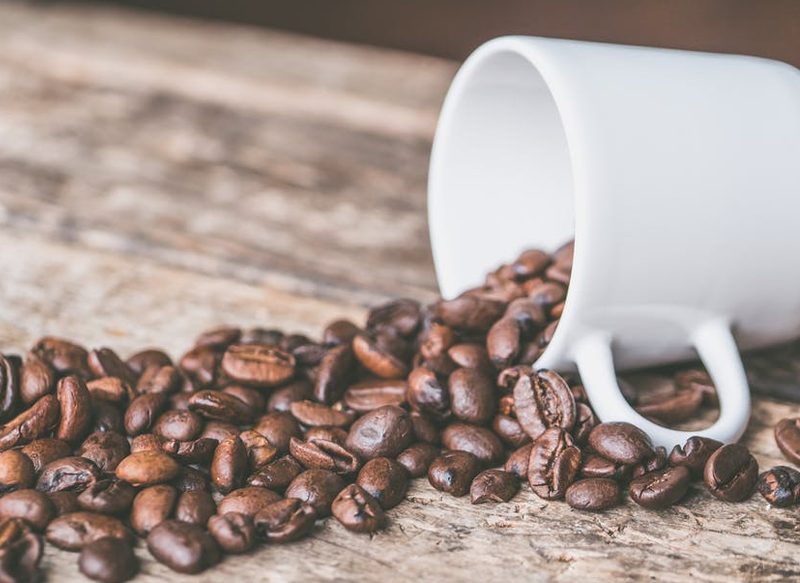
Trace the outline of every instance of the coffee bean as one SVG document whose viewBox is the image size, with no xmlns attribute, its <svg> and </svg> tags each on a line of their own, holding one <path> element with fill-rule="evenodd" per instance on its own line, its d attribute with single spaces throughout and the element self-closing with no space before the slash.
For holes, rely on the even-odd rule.
<svg viewBox="0 0 800 583">
<path fill-rule="evenodd" d="M 221 368 L 231 379 L 246 385 L 268 388 L 279 385 L 289 380 L 295 374 L 295 359 L 291 354 L 271 345 L 249 344 L 235 344 L 227 348 L 221 360 Z"/>
<path fill-rule="evenodd" d="M 0 499 L 0 520 L 11 518 L 22 519 L 34 529 L 38 531 L 44 530 L 49 522 L 55 517 L 56 509 L 46 494 L 32 489 L 23 489 L 4 494 Z"/>
<path fill-rule="evenodd" d="M 344 447 L 334 442 L 320 439 L 312 441 L 303 441 L 291 437 L 289 448 L 289 453 L 307 469 L 319 468 L 334 472 L 341 475 L 346 475 L 355 473 L 361 465 L 358 458 Z"/>
<path fill-rule="evenodd" d="M 527 476 L 530 454 L 534 444 L 531 442 L 517 449 L 509 456 L 504 465 L 503 469 L 508 472 L 514 475 L 521 480 L 527 480 Z"/>
<path fill-rule="evenodd" d="M 54 506 L 56 516 L 60 516 L 81 510 L 77 500 L 78 496 L 78 493 L 69 491 L 61 491 L 59 492 L 49 492 L 45 494 Z"/>
<path fill-rule="evenodd" d="M 499 438 L 490 429 L 469 424 L 457 422 L 447 426 L 442 433 L 442 442 L 447 449 L 465 451 L 472 453 L 485 465 L 490 465 L 500 461 L 503 454 L 503 446 Z"/>
<path fill-rule="evenodd" d="M 772 506 L 779 507 L 787 507 L 795 504 L 800 494 L 800 472 L 791 467 L 783 466 L 777 466 L 763 473 L 759 476 L 757 487 L 759 492 Z M 2 508 L 0 505 L 0 515 L 2 515 Z"/>
<path fill-rule="evenodd" d="M 152 427 L 152 432 L 156 435 L 165 439 L 172 439 L 180 441 L 186 441 L 193 440 L 201 434 L 203 427 L 203 420 L 198 414 L 191 411 L 169 410 L 160 415 Z"/>
<path fill-rule="evenodd" d="M 645 508 L 657 510 L 666 508 L 674 504 L 684 497 L 688 490 L 691 480 L 691 474 L 688 468 L 682 466 L 678 466 L 647 473 L 631 481 L 629 488 L 629 494 L 632 500 Z"/>
<path fill-rule="evenodd" d="M 88 353 L 85 348 L 67 340 L 54 337 L 43 337 L 32 347 L 31 352 L 47 363 L 62 376 L 73 374 L 85 379 L 91 375 L 88 364 Z"/>
<path fill-rule="evenodd" d="M 776 443 L 783 454 L 788 460 L 795 464 L 800 464 L 800 417 L 796 418 L 789 418 L 783 419 L 777 423 L 774 429 L 774 434 Z"/>
<path fill-rule="evenodd" d="M 83 510 L 105 514 L 121 514 L 129 510 L 136 495 L 136 491 L 129 483 L 116 479 L 103 479 L 95 482 L 78 495 L 78 503 Z"/>
<path fill-rule="evenodd" d="M 323 331 L 322 336 L 322 343 L 332 346 L 344 344 L 349 344 L 353 338 L 360 330 L 355 324 L 348 320 L 340 319 L 332 322 L 327 325 Z"/>
<path fill-rule="evenodd" d="M 428 478 L 431 485 L 436 489 L 458 497 L 465 495 L 468 491 L 472 481 L 481 469 L 481 461 L 474 455 L 465 451 L 450 451 L 442 454 L 431 463 L 428 470 Z"/>
<path fill-rule="evenodd" d="M 136 353 L 127 359 L 126 363 L 131 370 L 137 375 L 141 375 L 147 368 L 168 366 L 173 364 L 171 358 L 163 351 L 156 349 L 146 349 Z"/>
<path fill-rule="evenodd" d="M 345 391 L 343 399 L 347 407 L 359 413 L 364 413 L 386 405 L 394 405 L 399 406 L 405 403 L 407 387 L 406 380 L 382 379 L 369 379 L 352 385 Z"/>
<path fill-rule="evenodd" d="M 390 405 L 378 408 L 365 414 L 352 424 L 346 442 L 347 448 L 362 459 L 367 460 L 377 457 L 394 457 L 411 444 L 413 437 L 413 427 L 408 413 L 402 408 Z"/>
<path fill-rule="evenodd" d="M 215 382 L 217 378 L 217 370 L 221 357 L 220 352 L 215 348 L 208 346 L 196 346 L 180 358 L 179 365 L 180 369 L 196 390 L 200 390 L 211 387 Z"/>
<path fill-rule="evenodd" d="M 135 397 L 134 391 L 120 379 L 113 377 L 103 377 L 89 381 L 86 385 L 92 400 L 99 399 L 112 404 L 122 406 Z"/>
<path fill-rule="evenodd" d="M 242 344 L 254 344 L 277 345 L 281 344 L 285 336 L 283 332 L 277 329 L 270 329 L 259 327 L 255 327 L 243 331 L 242 335 L 239 341 Z"/>
<path fill-rule="evenodd" d="M 435 314 L 443 323 L 454 328 L 468 331 L 485 332 L 502 316 L 506 306 L 505 302 L 466 295 L 447 301 L 439 301 L 434 308 Z"/>
<path fill-rule="evenodd" d="M 137 394 L 158 393 L 172 394 L 177 392 L 181 387 L 183 379 L 177 367 L 170 365 L 145 368 L 135 387 Z"/>
<path fill-rule="evenodd" d="M 255 416 L 264 412 L 267 402 L 264 394 L 261 390 L 240 385 L 228 385 L 223 389 L 223 393 L 234 397 L 245 404 L 247 411 L 246 423 L 252 423 Z"/>
<path fill-rule="evenodd" d="M 220 443 L 215 450 L 210 469 L 212 483 L 221 493 L 226 494 L 241 486 L 246 478 L 248 469 L 248 461 L 247 450 L 239 437 L 229 437 Z"/>
<path fill-rule="evenodd" d="M 496 407 L 495 387 L 491 378 L 482 369 L 469 369 L 463 368 L 455 371 L 449 376 L 449 390 L 450 406 L 453 416 L 461 420 L 472 423 L 481 424 L 487 423 L 495 413 Z"/>
<path fill-rule="evenodd" d="M 470 487 L 470 498 L 472 504 L 480 504 L 490 502 L 507 502 L 516 495 L 519 490 L 519 481 L 516 476 L 506 471 L 494 469 L 489 469 L 480 473 L 474 478 Z"/>
<path fill-rule="evenodd" d="M 408 472 L 398 461 L 383 457 L 379 457 L 368 461 L 358 473 L 356 483 L 378 502 L 385 511 L 399 504 L 405 496 L 408 486 Z"/>
<path fill-rule="evenodd" d="M 252 475 L 247 480 L 248 485 L 255 486 L 261 486 L 279 492 L 283 492 L 286 488 L 303 470 L 302 466 L 291 456 L 285 456 L 260 468 Z"/>
<path fill-rule="evenodd" d="M 278 453 L 277 448 L 273 446 L 265 436 L 254 430 L 247 430 L 242 432 L 239 436 L 246 449 L 249 462 L 249 467 L 254 470 L 259 468 L 269 463 L 274 460 Z"/>
<path fill-rule="evenodd" d="M 632 476 L 634 479 L 648 473 L 664 469 L 667 465 L 668 460 L 666 450 L 663 446 L 659 446 L 654 449 L 654 455 L 651 457 L 637 464 L 633 467 Z"/>
<path fill-rule="evenodd" d="M 521 347 L 521 337 L 522 331 L 519 323 L 516 319 L 509 317 L 504 317 L 493 324 L 487 335 L 486 345 L 489 357 L 494 366 L 500 369 L 510 366 L 516 359 L 519 354 Z"/>
<path fill-rule="evenodd" d="M 729 502 L 736 502 L 748 499 L 753 492 L 758 476 L 758 463 L 746 448 L 739 444 L 727 444 L 718 449 L 709 457 L 704 470 L 704 480 L 707 488 L 711 494 L 721 500 Z"/>
<path fill-rule="evenodd" d="M 311 401 L 299 401 L 291 404 L 290 407 L 291 414 L 299 421 L 305 425 L 310 426 L 326 426 L 349 427 L 355 418 L 355 413 L 351 411 L 346 411 L 319 403 Z"/>
<path fill-rule="evenodd" d="M 92 399 L 93 419 L 93 423 L 89 431 L 101 431 L 105 432 L 112 431 L 118 433 L 125 433 L 123 416 L 124 414 L 123 410 L 112 403 L 99 399 Z"/>
<path fill-rule="evenodd" d="M 47 541 L 61 549 L 69 551 L 79 551 L 86 545 L 101 538 L 110 537 L 122 540 L 128 543 L 132 543 L 132 535 L 120 520 L 112 516 L 84 511 L 80 511 L 62 515 L 56 518 L 48 525 L 45 535 Z"/>
<path fill-rule="evenodd" d="M 210 479 L 207 470 L 203 469 L 199 469 L 189 466 L 182 467 L 179 476 L 170 482 L 179 492 L 184 492 L 200 490 L 207 491 L 211 491 Z"/>
<path fill-rule="evenodd" d="M 530 437 L 522 428 L 516 418 L 507 415 L 499 414 L 494 417 L 492 424 L 492 429 L 496 435 L 500 437 L 506 444 L 512 447 L 517 448 L 532 441 Z"/>
<path fill-rule="evenodd" d="M 433 371 L 425 367 L 417 367 L 409 373 L 406 397 L 407 401 L 414 410 L 431 416 L 436 419 L 444 419 L 449 413 L 449 407 L 450 403 L 448 390 L 439 380 Z"/>
<path fill-rule="evenodd" d="M 84 546 L 79 557 L 79 566 L 81 573 L 91 579 L 105 583 L 122 583 L 134 577 L 139 569 L 139 562 L 133 551 L 132 547 L 128 542 L 112 537 L 98 539 Z"/>
<path fill-rule="evenodd" d="M 648 418 L 667 424 L 675 424 L 686 420 L 694 416 L 699 410 L 702 403 L 703 397 L 701 392 L 691 389 L 685 389 L 677 392 L 671 397 L 651 403 L 641 404 L 636 409 L 642 415 Z"/>
<path fill-rule="evenodd" d="M 309 534 L 313 528 L 317 516 L 313 507 L 299 499 L 287 498 L 268 505 L 259 511 L 254 518 L 254 522 L 258 536 L 269 543 L 284 543 L 297 540 Z"/>
<path fill-rule="evenodd" d="M 203 527 L 177 520 L 166 520 L 151 530 L 147 537 L 147 543 L 148 549 L 155 559 L 175 571 L 189 574 L 197 574 L 219 562 L 220 558 L 219 548 L 213 538 Z"/>
<path fill-rule="evenodd" d="M 386 524 L 386 517 L 378 501 L 357 484 L 350 484 L 341 491 L 333 501 L 331 510 L 334 517 L 348 530 L 361 533 L 370 533 L 384 528 Z"/>
<path fill-rule="evenodd" d="M 296 379 L 273 391 L 269 397 L 267 404 L 267 410 L 271 412 L 276 411 L 289 411 L 291 403 L 304 400 L 310 400 L 313 396 L 313 386 L 309 380 L 305 379 Z"/>
<path fill-rule="evenodd" d="M 625 464 L 635 464 L 654 455 L 652 443 L 649 437 L 640 429 L 628 423 L 622 422 L 600 423 L 590 433 L 588 443 L 599 454 L 609 460 Z"/>
<path fill-rule="evenodd" d="M 207 438 L 215 440 L 219 443 L 230 437 L 235 437 L 239 435 L 239 429 L 237 426 L 227 423 L 215 421 L 207 421 L 199 438 Z"/>
<path fill-rule="evenodd" d="M 211 516 L 215 515 L 216 509 L 216 504 L 210 492 L 203 490 L 191 490 L 193 491 L 183 492 L 179 495 L 174 512 L 174 517 L 178 520 L 202 526 L 205 526 Z"/>
<path fill-rule="evenodd" d="M 87 361 L 90 369 L 95 376 L 99 377 L 108 376 L 120 378 L 124 382 L 130 386 L 135 386 L 136 382 L 136 376 L 133 372 L 112 349 L 103 346 L 103 348 L 92 350 L 88 355 Z"/>
<path fill-rule="evenodd" d="M 679 390 L 690 390 L 701 394 L 704 405 L 712 407 L 719 407 L 719 402 L 714 383 L 706 371 L 698 369 L 689 369 L 676 373 L 673 378 L 676 386 Z"/>
<path fill-rule="evenodd" d="M 300 427 L 292 414 L 285 412 L 271 412 L 257 420 L 253 429 L 257 432 L 266 437 L 271 445 L 277 449 L 279 453 L 284 453 L 288 451 L 289 440 L 293 437 L 301 437 Z M 316 408 L 309 406 L 306 410 L 311 411 L 306 415 L 310 418 L 314 418 L 318 412 Z M 320 405 L 324 410 L 325 406 Z"/>
<path fill-rule="evenodd" d="M 391 328 L 401 335 L 408 337 L 414 334 L 420 326 L 422 315 L 420 303 L 410 299 L 398 299 L 378 306 L 371 309 L 368 316 L 366 325 L 368 329 L 373 329 Z"/>
<path fill-rule="evenodd" d="M 492 370 L 492 365 L 487 351 L 485 347 L 479 344 L 471 343 L 459 343 L 451 346 L 447 351 L 447 355 L 458 367 L 480 369 L 486 371 Z"/>
<path fill-rule="evenodd" d="M 441 437 L 439 429 L 435 422 L 426 415 L 415 411 L 411 411 L 410 416 L 415 440 L 436 445 L 441 444 Z"/>
<path fill-rule="evenodd" d="M 572 430 L 572 434 L 576 443 L 580 445 L 585 445 L 593 428 L 599 423 L 591 408 L 585 403 L 579 401 L 576 405 L 576 420 L 575 425 Z"/>
<path fill-rule="evenodd" d="M 571 436 L 558 427 L 550 427 L 534 441 L 530 456 L 527 476 L 532 489 L 540 497 L 547 500 L 559 499 L 563 497 L 569 485 L 574 481 L 581 463 L 581 452 L 574 444 Z"/>
<path fill-rule="evenodd" d="M 590 453 L 584 456 L 580 472 L 583 478 L 606 478 L 613 479 L 620 482 L 627 482 L 630 478 L 633 472 L 634 466 L 631 464 L 624 464 L 612 461 L 594 453 Z"/>
<path fill-rule="evenodd" d="M 575 423 L 576 417 L 576 405 L 571 391 L 568 384 L 557 373 L 545 370 L 521 374 L 513 390 L 515 411 L 517 419 L 525 431 L 534 439 L 540 435 L 548 428 L 553 427 L 560 428 L 566 431 L 571 431 Z"/>
<path fill-rule="evenodd" d="M 59 423 L 60 414 L 59 403 L 54 395 L 44 395 L 29 408 L 19 414 L 0 428 L 0 451 L 6 450 L 19 445 L 24 445 L 40 437 L 44 437 L 55 429 Z"/>
<path fill-rule="evenodd" d="M 208 438 L 199 438 L 195 440 L 182 442 L 174 440 L 165 440 L 161 442 L 161 449 L 183 463 L 192 464 L 207 464 L 212 458 L 218 443 L 216 440 Z"/>
<path fill-rule="evenodd" d="M 340 399 L 352 379 L 357 361 L 351 345 L 343 344 L 332 348 L 326 353 L 319 365 L 313 388 L 313 397 L 321 403 L 330 404 Z"/>
<path fill-rule="evenodd" d="M 68 491 L 81 492 L 100 478 L 100 471 L 92 461 L 79 456 L 69 456 L 51 462 L 44 467 L 37 481 L 36 489 L 43 492 Z"/>
<path fill-rule="evenodd" d="M 251 550 L 255 544 L 256 532 L 254 523 L 251 517 L 234 512 L 229 512 L 222 515 L 218 514 L 210 517 L 208 524 L 208 530 L 222 550 L 231 554 L 240 554 Z"/>
<path fill-rule="evenodd" d="M 224 392 L 205 390 L 193 394 L 189 400 L 189 409 L 208 419 L 213 419 L 240 425 L 248 424 L 253 421 L 254 412 L 248 405 L 238 398 Z"/>
<path fill-rule="evenodd" d="M 86 438 L 77 450 L 77 454 L 95 463 L 101 472 L 114 472 L 119 463 L 130 453 L 130 446 L 127 439 L 119 433 L 113 432 L 94 432 Z"/>
<path fill-rule="evenodd" d="M 281 499 L 281 496 L 275 492 L 266 488 L 254 486 L 249 486 L 232 491 L 228 494 L 219 502 L 217 510 L 219 514 L 224 514 L 230 512 L 236 512 L 247 516 L 252 517 L 263 507 Z"/>
<path fill-rule="evenodd" d="M 40 536 L 32 531 L 22 520 L 15 518 L 9 518 L 0 521 L 0 581 L 12 583 L 35 583 L 41 580 L 41 574 L 39 567 L 43 552 L 43 545 Z"/>
<path fill-rule="evenodd" d="M 55 372 L 49 364 L 34 353 L 29 353 L 26 357 L 20 375 L 20 399 L 23 404 L 27 406 L 33 403 L 42 397 L 52 392 L 55 384 Z"/>
<path fill-rule="evenodd" d="M 195 346 L 207 346 L 219 349 L 224 349 L 231 344 L 238 342 L 242 336 L 242 331 L 239 327 L 222 326 L 203 331 L 195 340 Z"/>
<path fill-rule="evenodd" d="M 169 481 L 177 477 L 180 472 L 180 466 L 172 457 L 161 451 L 150 450 L 130 454 L 119 463 L 115 471 L 116 476 L 120 479 L 128 482 L 137 487 L 144 487 Z"/>
<path fill-rule="evenodd" d="M 288 498 L 296 498 L 312 506 L 318 518 L 330 515 L 330 506 L 336 496 L 345 486 L 343 480 L 335 473 L 320 469 L 311 469 L 303 472 L 296 477 L 286 489 L 284 495 Z"/>
<path fill-rule="evenodd" d="M 5 421 L 9 419 L 13 416 L 18 404 L 21 400 L 20 387 L 20 372 L 17 366 L 13 364 L 11 359 L 0 354 L 0 421 Z"/>
<path fill-rule="evenodd" d="M 143 433 L 149 432 L 157 418 L 165 409 L 169 402 L 167 395 L 160 393 L 152 393 L 139 396 L 133 400 L 125 411 L 124 420 L 124 427 L 128 435 L 134 436 Z"/>
<path fill-rule="evenodd" d="M 0 494 L 30 487 L 33 485 L 35 478 L 35 470 L 32 462 L 25 454 L 18 450 L 8 450 L 0 453 Z"/>
<path fill-rule="evenodd" d="M 575 482 L 567 488 L 565 495 L 566 502 L 573 508 L 589 511 L 602 511 L 617 506 L 620 502 L 620 486 L 615 480 L 608 478 L 587 478 Z"/>
<path fill-rule="evenodd" d="M 160 484 L 142 489 L 134 498 L 130 515 L 130 523 L 135 532 L 141 536 L 145 536 L 155 527 L 171 517 L 178 499 L 178 492 L 172 485 Z"/>
<path fill-rule="evenodd" d="M 400 453 L 395 460 L 405 468 L 411 478 L 418 478 L 426 475 L 429 467 L 435 458 L 439 456 L 440 452 L 439 448 L 428 443 L 419 442 L 411 445 Z"/>
</svg>

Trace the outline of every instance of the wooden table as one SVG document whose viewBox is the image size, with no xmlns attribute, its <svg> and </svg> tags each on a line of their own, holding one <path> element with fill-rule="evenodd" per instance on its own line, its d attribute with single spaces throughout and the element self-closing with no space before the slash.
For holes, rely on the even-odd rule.
<svg viewBox="0 0 800 583">
<path fill-rule="evenodd" d="M 276 326 L 314 334 L 334 316 L 363 317 L 366 303 L 402 295 L 429 301 L 436 293 L 425 223 L 425 181 L 430 140 L 441 99 L 455 68 L 454 63 L 381 50 L 330 43 L 266 31 L 79 6 L 51 7 L 4 3 L 0 7 L 0 331 L 3 350 L 22 350 L 43 333 L 69 335 L 91 346 L 109 345 L 125 353 L 156 342 L 179 354 L 199 331 L 221 323 Z M 594 580 L 723 581 L 800 578 L 797 510 L 770 509 L 758 495 L 743 504 L 723 504 L 697 487 L 683 504 L 662 512 L 647 512 L 629 503 L 603 514 L 579 513 L 560 503 L 546 503 L 526 490 L 509 504 L 478 506 L 441 494 L 419 479 L 410 490 L 410 501 L 391 511 L 391 528 L 372 537 L 349 534 L 331 519 L 303 543 L 263 548 L 249 556 L 228 558 L 217 568 L 198 577 L 179 576 L 156 563 L 140 548 L 144 571 L 137 581 L 247 581 Z M 746 440 L 764 468 L 783 462 L 771 436 L 771 425 L 797 408 L 784 402 L 758 397 Z M 75 555 L 46 548 L 45 563 L 51 581 L 79 579 Z"/>
</svg>

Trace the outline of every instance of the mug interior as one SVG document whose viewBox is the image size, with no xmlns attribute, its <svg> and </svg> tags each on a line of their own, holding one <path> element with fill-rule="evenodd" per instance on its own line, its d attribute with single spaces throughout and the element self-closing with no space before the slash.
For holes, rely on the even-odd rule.
<svg viewBox="0 0 800 583">
<path fill-rule="evenodd" d="M 478 50 L 459 71 L 448 94 L 436 134 L 431 162 L 429 193 L 429 218 L 433 251 L 440 289 L 444 297 L 450 298 L 470 287 L 482 284 L 482 275 L 498 264 L 512 260 L 522 250 L 536 247 L 550 252 L 573 238 L 575 213 L 572 170 L 566 134 L 556 102 L 540 71 L 526 58 L 512 49 Z"/>
</svg>

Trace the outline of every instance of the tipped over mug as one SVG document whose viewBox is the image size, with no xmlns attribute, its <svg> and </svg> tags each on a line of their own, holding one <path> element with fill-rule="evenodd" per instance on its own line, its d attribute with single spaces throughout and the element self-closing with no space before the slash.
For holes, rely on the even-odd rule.
<svg viewBox="0 0 800 583">
<path fill-rule="evenodd" d="M 671 447 L 691 434 L 658 425 L 640 416 L 619 391 L 616 371 L 700 359 L 716 384 L 720 405 L 719 418 L 709 428 L 691 433 L 730 442 L 743 435 L 750 413 L 749 389 L 739 350 L 776 344 L 800 336 L 800 71 L 787 64 L 760 58 L 530 37 L 504 37 L 488 42 L 472 54 L 457 73 L 445 101 L 434 140 L 429 179 L 429 220 L 437 277 L 445 299 L 483 282 L 480 275 L 531 246 L 551 251 L 574 237 L 574 262 L 564 310 L 551 341 L 534 366 L 562 371 L 578 370 L 594 410 L 602 421 L 630 421 L 648 432 L 656 444 Z"/>
</svg>

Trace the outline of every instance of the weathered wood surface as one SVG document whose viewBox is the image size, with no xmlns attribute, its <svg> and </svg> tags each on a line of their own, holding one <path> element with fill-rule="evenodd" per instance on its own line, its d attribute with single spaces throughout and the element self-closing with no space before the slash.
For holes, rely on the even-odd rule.
<svg viewBox="0 0 800 583">
<path fill-rule="evenodd" d="M 452 63 L 259 31 L 80 7 L 45 8 L 0 4 L 0 344 L 3 350 L 21 350 L 44 332 L 70 335 L 92 346 L 110 345 L 125 353 L 155 342 L 178 354 L 200 330 L 222 323 L 277 326 L 313 334 L 335 316 L 363 317 L 363 303 L 400 294 L 429 300 L 436 293 L 424 218 L 424 184 L 429 143 L 438 106 L 454 67 Z M 647 512 L 631 504 L 597 515 L 575 512 L 562 503 L 546 503 L 525 490 L 510 505 L 478 506 L 439 493 L 418 479 L 408 501 L 390 512 L 391 528 L 370 538 L 349 533 L 329 520 L 309 539 L 293 545 L 266 547 L 246 557 L 229 557 L 221 566 L 199 577 L 180 576 L 152 561 L 144 547 L 138 550 L 145 563 L 139 581 L 328 581 L 509 580 L 537 581 L 610 580 L 710 581 L 795 579 L 800 577 L 800 524 L 796 510 L 769 509 L 759 496 L 737 505 L 719 503 L 698 487 L 684 504 L 663 512 Z M 783 462 L 770 434 L 775 420 L 798 411 L 795 405 L 759 397 L 745 441 L 765 467 Z M 75 555 L 46 548 L 45 563 L 52 581 L 80 580 Z M 783 380 L 791 387 L 791 365 Z"/>
</svg>

